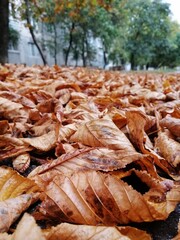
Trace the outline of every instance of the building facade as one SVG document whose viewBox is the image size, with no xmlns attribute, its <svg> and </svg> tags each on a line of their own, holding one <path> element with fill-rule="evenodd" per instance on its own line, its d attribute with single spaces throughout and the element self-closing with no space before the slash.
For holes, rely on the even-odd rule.
<svg viewBox="0 0 180 240">
<path fill-rule="evenodd" d="M 13 18 L 14 17 L 10 17 L 10 26 L 19 33 L 19 39 L 17 44 L 15 45 L 10 42 L 9 47 L 8 53 L 9 63 L 20 64 L 25 64 L 30 66 L 35 65 L 43 65 L 43 63 L 40 55 L 36 46 L 33 42 L 31 35 L 28 28 L 26 27 L 24 22 L 18 20 Z M 34 30 L 37 39 L 40 44 L 42 51 L 43 49 L 43 54 L 45 57 L 48 65 L 54 65 L 55 61 L 53 55 L 47 47 L 45 43 L 49 40 L 53 38 L 53 35 L 48 33 L 43 25 L 37 24 L 36 23 Z M 95 67 L 102 68 L 103 68 L 104 63 L 103 62 L 103 53 L 101 44 L 99 40 L 97 39 L 92 39 L 91 42 L 93 41 L 93 45 L 95 46 L 96 50 L 96 55 L 93 60 L 92 60 L 90 65 Z M 79 65 L 77 66 L 82 66 L 83 65 L 82 60 L 78 60 L 78 62 L 74 60 L 73 59 L 71 55 L 70 54 L 68 61 L 68 65 L 72 66 Z M 59 51 L 57 54 L 57 64 L 60 65 L 64 65 L 65 63 L 63 52 L 64 51 Z"/>
</svg>

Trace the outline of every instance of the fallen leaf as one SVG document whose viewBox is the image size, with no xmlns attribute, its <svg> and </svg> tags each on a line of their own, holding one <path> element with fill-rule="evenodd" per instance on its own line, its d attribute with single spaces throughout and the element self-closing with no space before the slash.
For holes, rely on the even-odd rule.
<svg viewBox="0 0 180 240">
<path fill-rule="evenodd" d="M 116 150 L 116 151 L 104 148 L 97 148 L 93 149 L 89 148 L 85 148 L 80 150 L 74 150 L 73 152 L 65 154 L 58 158 L 42 165 L 36 168 L 30 173 L 28 177 L 34 179 L 38 184 L 42 181 L 50 181 L 58 174 L 62 173 L 67 175 L 71 175 L 74 171 L 88 169 L 92 169 L 97 171 L 100 170 L 105 172 L 112 171 L 120 169 L 125 168 L 125 166 L 134 161 L 140 160 L 144 157 L 141 154 L 134 152 L 133 153 L 129 152 L 125 152 L 120 150 Z"/>
<path fill-rule="evenodd" d="M 131 222 L 138 222 L 160 220 L 166 219 L 170 212 L 174 210 L 179 200 L 179 186 L 173 184 L 173 181 L 162 181 L 160 182 L 153 178 L 145 172 L 135 172 L 136 176 L 146 183 L 148 187 L 145 193 L 142 194 L 131 186 L 127 184 L 125 179 L 118 179 L 110 174 L 103 174 L 99 172 L 88 170 L 90 171 L 82 171 L 76 172 L 70 176 L 67 176 L 63 174 L 56 175 L 50 182 L 48 181 L 43 183 L 44 191 L 47 197 L 43 197 L 43 201 L 40 210 L 47 218 L 49 213 L 48 209 L 49 201 L 53 203 L 51 209 L 56 209 L 56 220 L 80 224 L 96 225 L 101 223 L 105 225 L 124 224 Z"/>
<path fill-rule="evenodd" d="M 21 154 L 14 159 L 13 160 L 13 168 L 19 172 L 24 172 L 30 165 L 30 157 L 29 153 L 23 153 Z"/>
<path fill-rule="evenodd" d="M 21 214 L 23 212 L 34 202 L 35 198 L 33 195 L 34 194 L 23 194 L 14 198 L 10 198 L 4 201 L 0 201 L 0 232 L 5 232 L 9 230 L 9 228 L 11 225 Z"/>
<path fill-rule="evenodd" d="M 157 150 L 169 163 L 175 167 L 177 167 L 180 162 L 180 143 L 174 140 L 172 136 L 172 135 L 167 132 L 158 131 L 158 136 L 155 141 L 155 145 L 157 149 Z"/>
<path fill-rule="evenodd" d="M 79 127 L 75 134 L 72 135 L 70 139 L 72 141 L 82 142 L 84 144 L 88 146 L 95 147 L 106 147 L 110 149 L 118 150 L 122 150 L 131 152 L 135 152 L 134 148 L 127 137 L 126 137 L 122 131 L 120 131 L 112 121 L 104 119 L 100 119 L 96 120 L 93 120 L 86 123 L 82 126 Z"/>
<path fill-rule="evenodd" d="M 141 230 L 135 229 L 137 228 L 127 227 L 113 227 L 97 226 L 77 225 L 70 224 L 66 223 L 64 223 L 52 228 L 46 235 L 46 239 L 49 240 L 61 239 L 64 240 L 68 238 L 74 240 L 72 239 L 81 240 L 86 240 L 92 238 L 92 239 L 105 240 L 110 240 L 108 239 L 116 240 L 114 239 L 123 240 L 127 240 L 131 239 L 132 240 L 136 240 L 137 238 L 140 240 L 150 240 L 151 238 L 148 234 Z"/>
<path fill-rule="evenodd" d="M 49 132 L 40 136 L 32 138 L 22 138 L 21 140 L 26 144 L 28 144 L 33 147 L 39 150 L 43 151 L 47 151 L 55 147 L 57 139 L 57 135 L 55 130 L 53 130 Z"/>
<path fill-rule="evenodd" d="M 20 240 L 25 238 L 27 240 L 43 240 L 47 239 L 43 236 L 43 233 L 41 229 L 36 223 L 33 217 L 26 213 L 25 213 L 22 218 L 18 224 L 15 232 L 13 233 L 12 238 L 14 240 Z"/>
<path fill-rule="evenodd" d="M 168 128 L 172 134 L 178 137 L 180 137 L 180 120 L 179 118 L 175 118 L 168 116 L 167 116 L 160 121 L 160 126 L 164 128 Z"/>
<path fill-rule="evenodd" d="M 27 194 L 38 192 L 39 192 L 39 189 L 35 182 L 29 179 L 22 176 L 15 171 L 10 168 L 0 167 L 0 201 L 3 201 L 9 198 L 14 198 L 21 195 L 22 194 L 26 193 Z"/>
</svg>

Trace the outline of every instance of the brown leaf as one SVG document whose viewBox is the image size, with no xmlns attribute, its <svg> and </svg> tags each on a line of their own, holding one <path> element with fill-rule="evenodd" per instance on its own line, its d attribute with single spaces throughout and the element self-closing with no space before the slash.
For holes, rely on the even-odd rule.
<svg viewBox="0 0 180 240">
<path fill-rule="evenodd" d="M 70 136 L 74 134 L 77 129 L 76 124 L 74 123 L 72 124 L 70 124 L 60 127 L 59 132 L 59 138 L 62 142 L 64 140 L 67 141 L 70 137 Z"/>
<path fill-rule="evenodd" d="M 34 200 L 33 194 L 23 194 L 14 198 L 10 198 L 4 201 L 0 201 L 0 232 L 4 232 L 8 231 L 8 230 L 11 225 L 21 214 L 23 212 L 31 205 Z"/>
<path fill-rule="evenodd" d="M 14 159 L 13 160 L 13 168 L 19 172 L 23 172 L 29 167 L 30 163 L 30 157 L 29 153 L 23 153 L 21 154 Z"/>
<path fill-rule="evenodd" d="M 180 137 L 180 119 L 171 117 L 169 116 L 167 116 L 160 121 L 160 126 L 164 128 L 164 127 L 168 128 L 171 132 L 173 134 L 178 137 Z"/>
<path fill-rule="evenodd" d="M 180 143 L 179 143 L 173 139 L 172 135 L 167 132 L 163 132 L 159 131 L 158 133 L 158 137 L 156 138 L 155 145 L 157 149 L 158 152 L 171 164 L 175 167 L 177 167 L 180 162 Z"/>
<path fill-rule="evenodd" d="M 150 141 L 149 143 L 149 139 L 145 131 L 145 127 L 148 123 L 149 120 L 148 119 L 145 114 L 140 111 L 136 110 L 138 111 L 127 111 L 126 114 L 128 123 L 128 127 L 130 135 L 130 137 L 133 143 L 140 149 L 142 153 L 151 155 L 151 156 L 154 160 L 156 165 L 160 167 L 161 169 L 167 173 L 172 176 L 171 172 L 173 173 L 174 171 L 171 166 L 166 160 L 161 158 L 155 151 L 154 147 Z M 176 178 L 175 174 L 174 177 Z"/>
<path fill-rule="evenodd" d="M 6 148 L 2 150 L 0 148 L 0 161 L 3 160 L 9 159 L 10 158 L 15 157 L 27 151 L 27 152 L 32 150 L 33 148 L 30 146 L 16 146 L 16 148 L 13 144 L 11 145 L 10 145 Z"/>
<path fill-rule="evenodd" d="M 91 149 L 85 148 L 86 149 L 77 150 L 63 155 L 57 159 L 49 162 L 38 167 L 32 171 L 29 175 L 29 177 L 35 179 L 38 184 L 42 181 L 49 181 L 53 179 L 57 174 L 62 173 L 68 175 L 72 174 L 74 171 L 86 169 L 100 170 L 106 172 L 124 168 L 128 164 L 135 161 L 142 159 L 142 155 L 138 153 L 124 152 L 120 150 L 116 150 L 116 151 L 104 148 Z"/>
<path fill-rule="evenodd" d="M 1 120 L 0 123 L 0 135 L 5 134 L 7 131 L 9 127 L 9 124 L 7 120 Z"/>
<path fill-rule="evenodd" d="M 56 90 L 55 97 L 59 99 L 62 105 L 66 104 L 70 100 L 71 94 L 69 90 L 67 89 L 61 89 L 57 91 Z"/>
<path fill-rule="evenodd" d="M 15 171 L 10 168 L 0 167 L 0 201 L 3 201 L 9 198 L 14 198 L 21 195 L 22 194 L 27 193 L 27 194 L 40 191 L 39 190 L 39 189 L 35 182 L 29 179 L 22 176 Z"/>
<path fill-rule="evenodd" d="M 150 122 L 147 116 L 142 112 L 138 110 L 130 110 L 132 111 L 127 111 L 126 114 L 128 125 L 128 127 L 131 139 L 136 146 L 144 153 L 146 153 L 144 145 L 147 144 L 148 138 L 147 134 L 145 132 L 145 127 L 150 124 L 148 123 Z M 153 148 L 152 144 L 150 144 L 150 147 Z"/>
<path fill-rule="evenodd" d="M 55 130 L 53 130 L 41 136 L 32 138 L 22 138 L 21 140 L 26 144 L 28 144 L 33 147 L 39 150 L 44 151 L 48 151 L 53 148 L 55 147 L 57 139 L 57 135 Z"/>
<path fill-rule="evenodd" d="M 63 223 L 59 225 L 50 229 L 49 233 L 47 233 L 46 239 L 49 240 L 53 240 L 60 239 L 64 240 L 70 238 L 68 239 L 77 240 L 97 239 L 100 240 L 116 240 L 114 239 L 122 240 L 130 240 L 128 239 L 135 240 L 137 239 L 142 240 L 150 240 L 151 238 L 148 234 L 141 230 L 135 229 L 137 228 L 127 227 L 113 227 L 97 226 L 77 225 L 70 224 L 66 223 Z"/>
<path fill-rule="evenodd" d="M 45 101 L 40 102 L 37 106 L 37 109 L 42 113 L 49 113 L 54 112 L 55 102 L 55 100 L 51 98 L 52 99 L 49 99 Z"/>
<path fill-rule="evenodd" d="M 130 186 L 124 181 L 129 181 L 122 178 L 122 180 L 116 178 L 109 174 L 103 174 L 99 172 L 91 171 L 79 171 L 70 176 L 66 176 L 62 174 L 56 175 L 52 181 L 45 183 L 43 183 L 46 195 L 40 209 L 44 214 L 48 216 L 48 212 L 46 208 L 48 209 L 48 203 L 50 199 L 55 206 L 51 209 L 56 209 L 56 220 L 72 222 L 73 223 L 94 225 L 101 223 L 105 225 L 122 224 L 126 224 L 131 221 L 135 222 L 150 221 L 166 219 L 170 212 L 172 212 L 175 208 L 180 199 L 179 186 L 174 185 L 173 181 L 167 180 L 160 182 L 152 178 L 145 172 L 138 172 L 134 171 L 135 175 L 147 184 L 148 188 L 144 195 L 137 191 L 131 186 Z"/>
<path fill-rule="evenodd" d="M 43 240 L 47 239 L 43 236 L 43 233 L 39 226 L 36 223 L 33 217 L 26 213 L 25 213 L 21 220 L 18 224 L 16 229 L 12 236 L 12 239 L 15 240 L 19 240 L 23 239 L 30 240 Z"/>
<path fill-rule="evenodd" d="M 120 131 L 112 121 L 104 119 L 97 119 L 99 120 L 94 120 L 90 121 L 79 127 L 75 134 L 71 136 L 70 140 L 73 141 L 77 142 L 81 142 L 86 145 L 88 146 L 97 147 L 106 147 L 110 149 L 118 150 L 122 150 L 131 152 L 135 152 L 134 148 L 128 139 L 124 134 L 122 131 Z"/>
<path fill-rule="evenodd" d="M 5 98 L 0 97 L 0 116 L 1 114 L 4 118 L 8 119 L 12 119 L 17 118 L 22 120 L 26 122 L 26 121 L 28 117 L 28 112 L 23 109 L 23 105 L 9 100 Z"/>
</svg>

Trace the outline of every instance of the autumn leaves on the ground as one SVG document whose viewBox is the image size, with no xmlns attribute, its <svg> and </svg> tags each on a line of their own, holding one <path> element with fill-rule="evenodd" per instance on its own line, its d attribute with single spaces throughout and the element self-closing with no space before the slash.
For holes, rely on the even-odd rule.
<svg viewBox="0 0 180 240">
<path fill-rule="evenodd" d="M 41 67 L 37 66 L 31 67 L 8 65 L 0 67 L 0 233 L 0 239 L 33 239 L 76 239 L 83 240 L 90 239 L 94 240 L 137 239 L 152 239 L 149 234 L 139 229 L 127 226 L 133 222 L 140 223 L 166 219 L 180 201 L 179 169 L 180 161 L 180 109 L 179 90 L 180 74 L 130 73 L 123 73 L 81 68 Z"/>
</svg>

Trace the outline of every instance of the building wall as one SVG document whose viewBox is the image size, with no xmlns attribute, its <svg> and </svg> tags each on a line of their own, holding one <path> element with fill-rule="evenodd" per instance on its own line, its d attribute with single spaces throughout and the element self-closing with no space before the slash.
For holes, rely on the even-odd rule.
<svg viewBox="0 0 180 240">
<path fill-rule="evenodd" d="M 38 64 L 39 65 L 43 65 L 40 55 L 37 48 L 36 47 L 33 43 L 30 33 L 28 28 L 25 27 L 25 23 L 21 21 L 19 21 L 11 17 L 10 18 L 10 24 L 12 28 L 18 31 L 20 35 L 19 43 L 18 44 L 17 49 L 13 49 L 12 46 L 8 51 L 9 63 L 21 64 L 25 64 L 30 66 Z M 92 39 L 94 45 L 97 49 L 97 53 L 93 61 L 91 61 L 91 65 L 97 67 L 103 67 L 103 53 L 102 53 L 100 41 L 97 39 Z M 35 34 L 40 41 L 43 42 L 51 37 L 52 38 L 53 37 L 49 36 L 47 32 L 40 27 L 42 26 L 36 26 L 35 30 Z M 46 58 L 48 65 L 54 65 L 54 59 L 47 48 L 46 48 L 43 53 Z M 60 65 L 64 65 L 64 60 L 62 51 L 57 54 L 57 64 Z M 75 66 L 76 62 L 73 60 L 71 56 L 69 56 L 68 65 Z M 80 59 L 78 62 L 78 66 L 82 66 L 82 62 Z"/>
<path fill-rule="evenodd" d="M 24 23 L 12 18 L 10 18 L 10 24 L 12 27 L 14 29 L 18 31 L 20 35 L 19 42 L 16 50 L 11 48 L 8 51 L 9 63 L 26 64 L 30 66 L 35 64 L 42 65 L 43 63 L 42 61 L 39 53 L 38 50 L 34 44 L 30 34 L 29 29 L 25 27 Z M 44 54 L 46 56 L 48 63 L 48 64 L 52 65 L 54 61 L 52 56 L 46 51 Z M 41 39 L 40 29 L 36 29 L 38 30 L 35 30 L 35 33 L 39 40 L 40 39 Z"/>
</svg>

